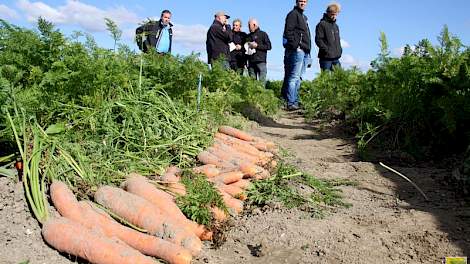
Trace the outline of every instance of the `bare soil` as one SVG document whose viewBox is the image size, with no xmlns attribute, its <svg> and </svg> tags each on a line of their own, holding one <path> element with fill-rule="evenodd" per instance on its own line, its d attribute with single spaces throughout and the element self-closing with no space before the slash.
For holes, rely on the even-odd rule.
<svg viewBox="0 0 470 264">
<path fill-rule="evenodd" d="M 431 201 L 426 201 L 413 186 L 395 174 L 391 173 L 375 163 L 361 162 L 356 155 L 355 140 L 345 133 L 337 123 L 307 122 L 299 115 L 288 113 L 278 120 L 265 120 L 252 128 L 252 133 L 275 142 L 290 153 L 287 161 L 322 179 L 347 179 L 357 182 L 357 186 L 341 186 L 345 201 L 353 205 L 349 208 L 336 208 L 319 220 L 300 210 L 288 210 L 276 205 L 258 208 L 232 220 L 233 227 L 225 233 L 226 242 L 216 249 L 207 243 L 202 254 L 193 262 L 197 264 L 208 263 L 371 263 L 440 263 L 445 256 L 470 256 L 470 205 L 460 198 L 444 180 L 450 177 L 452 171 L 428 165 L 410 167 L 394 162 L 393 167 L 406 175 L 422 188 Z M 6 178 L 0 178 L 0 263 L 18 263 L 28 260 L 32 263 L 73 263 L 77 260 L 57 253 L 43 242 L 38 224 L 32 217 L 25 203 L 21 184 Z"/>
</svg>

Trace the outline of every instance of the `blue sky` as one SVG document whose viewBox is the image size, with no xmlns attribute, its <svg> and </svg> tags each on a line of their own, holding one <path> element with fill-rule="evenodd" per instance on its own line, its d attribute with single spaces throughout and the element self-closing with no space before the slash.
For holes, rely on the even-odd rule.
<svg viewBox="0 0 470 264">
<path fill-rule="evenodd" d="M 175 25 L 175 53 L 186 55 L 195 52 L 201 52 L 201 58 L 205 59 L 205 42 L 206 32 L 213 20 L 213 14 L 219 10 L 224 10 L 234 18 L 242 18 L 243 28 L 247 32 L 246 22 L 251 17 L 257 18 L 263 31 L 268 32 L 274 49 L 268 53 L 268 78 L 273 79 L 281 79 L 283 75 L 283 50 L 281 42 L 285 16 L 295 4 L 295 0 L 259 0 L 255 1 L 241 0 L 201 0 L 197 1 L 169 0 L 139 0 L 135 1 L 109 0 L 56 0 L 52 1 L 4 0 L 0 4 L 0 17 L 14 24 L 32 28 L 38 16 L 42 16 L 56 24 L 64 33 L 69 34 L 74 30 L 88 31 L 94 35 L 101 46 L 112 48 L 112 41 L 105 30 L 104 17 L 111 17 L 124 32 L 123 41 L 132 47 L 133 33 L 137 23 L 148 17 L 158 17 L 162 9 L 170 9 L 173 14 L 172 20 Z M 449 1 L 435 0 L 344 0 L 339 2 L 343 8 L 338 20 L 344 47 L 342 62 L 345 67 L 355 65 L 366 70 L 379 51 L 379 37 L 381 30 L 387 34 L 392 54 L 399 56 L 401 48 L 407 44 L 415 44 L 423 38 L 428 38 L 434 43 L 444 24 L 448 25 L 451 32 L 459 37 L 465 45 L 470 45 L 470 0 L 453 0 Z M 330 0 L 310 0 L 306 11 L 312 31 Z M 306 79 L 313 79 L 319 71 L 317 63 L 307 71 Z"/>
</svg>

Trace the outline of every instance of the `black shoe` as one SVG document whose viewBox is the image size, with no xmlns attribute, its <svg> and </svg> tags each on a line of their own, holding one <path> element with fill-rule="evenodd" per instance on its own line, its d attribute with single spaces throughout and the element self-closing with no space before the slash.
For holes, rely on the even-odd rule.
<svg viewBox="0 0 470 264">
<path fill-rule="evenodd" d="M 291 105 L 287 107 L 287 110 L 290 111 L 295 111 L 300 110 L 300 107 L 296 105 Z"/>
</svg>

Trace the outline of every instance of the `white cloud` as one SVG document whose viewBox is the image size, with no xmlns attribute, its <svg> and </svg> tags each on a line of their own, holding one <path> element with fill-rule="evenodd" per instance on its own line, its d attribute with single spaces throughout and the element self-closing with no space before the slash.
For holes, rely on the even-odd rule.
<svg viewBox="0 0 470 264">
<path fill-rule="evenodd" d="M 5 5 L 1 4 L 0 7 L 0 18 L 9 19 L 14 19 L 19 18 L 19 16 L 17 12 L 13 9 L 12 9 Z"/>
<path fill-rule="evenodd" d="M 94 32 L 105 31 L 106 29 L 104 18 L 110 18 L 120 26 L 128 23 L 132 23 L 136 24 L 139 20 L 137 15 L 123 7 L 116 7 L 103 10 L 91 5 L 85 4 L 79 1 L 73 0 L 68 0 L 64 6 L 52 7 L 42 2 L 31 2 L 27 0 L 19 0 L 17 3 L 18 8 L 25 12 L 26 17 L 28 21 L 36 21 L 40 16 L 56 24 L 69 25 L 77 25 L 88 31 Z"/>
<path fill-rule="evenodd" d="M 173 29 L 174 29 L 174 43 L 191 51 L 200 52 L 204 52 L 206 48 L 205 49 L 206 36 L 208 27 L 199 24 L 191 25 L 187 25 L 175 24 Z"/>
<path fill-rule="evenodd" d="M 351 46 L 350 45 L 346 40 L 342 39 L 340 40 L 341 44 L 341 47 L 344 48 L 350 48 Z"/>
<path fill-rule="evenodd" d="M 370 63 L 356 59 L 356 58 L 349 54 L 343 54 L 342 58 L 340 59 L 341 63 L 344 68 L 347 68 L 355 66 L 358 67 L 363 70 L 366 70 L 370 68 Z"/>
</svg>

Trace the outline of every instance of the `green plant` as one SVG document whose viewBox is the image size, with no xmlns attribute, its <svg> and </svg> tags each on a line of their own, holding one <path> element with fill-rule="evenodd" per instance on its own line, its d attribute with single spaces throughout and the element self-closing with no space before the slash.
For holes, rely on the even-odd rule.
<svg viewBox="0 0 470 264">
<path fill-rule="evenodd" d="M 188 218 L 200 224 L 207 225 L 211 225 L 212 221 L 212 215 L 210 211 L 210 207 L 217 207 L 227 212 L 227 209 L 223 201 L 221 196 L 214 187 L 212 183 L 208 182 L 206 178 L 202 175 L 197 175 L 188 170 L 184 170 L 181 181 L 186 187 L 187 195 L 178 197 L 176 200 L 179 207 Z"/>
<path fill-rule="evenodd" d="M 340 193 L 341 191 L 334 186 L 353 184 L 346 181 L 339 181 L 331 182 L 320 180 L 308 174 L 302 172 L 293 166 L 281 162 L 276 169 L 276 171 L 271 178 L 254 182 L 252 188 L 248 190 L 248 198 L 250 203 L 258 206 L 267 204 L 273 202 L 280 202 L 288 208 L 299 207 L 316 215 L 321 215 L 324 208 L 331 206 L 349 206 L 349 204 L 343 202 Z"/>
</svg>

